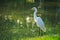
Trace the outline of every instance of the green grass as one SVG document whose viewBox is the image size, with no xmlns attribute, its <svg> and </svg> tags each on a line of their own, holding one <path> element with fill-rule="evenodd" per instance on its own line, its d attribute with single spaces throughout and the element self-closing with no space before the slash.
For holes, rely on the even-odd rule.
<svg viewBox="0 0 60 40">
<path fill-rule="evenodd" d="M 28 38 L 24 37 L 26 38 L 22 38 L 20 39 L 19 37 L 19 40 L 60 40 L 60 36 L 55 36 L 49 35 L 51 36 L 46 35 L 45 36 L 35 37 L 26 37 Z M 16 40 L 18 39 L 13 39 Z"/>
</svg>

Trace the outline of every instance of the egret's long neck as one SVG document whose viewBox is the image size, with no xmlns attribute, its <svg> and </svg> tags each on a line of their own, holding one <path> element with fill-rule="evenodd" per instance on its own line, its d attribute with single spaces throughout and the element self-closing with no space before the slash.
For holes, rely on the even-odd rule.
<svg viewBox="0 0 60 40">
<path fill-rule="evenodd" d="M 35 9 L 34 13 L 34 17 L 35 21 L 37 17 L 36 12 L 37 14 L 37 9 Z"/>
</svg>

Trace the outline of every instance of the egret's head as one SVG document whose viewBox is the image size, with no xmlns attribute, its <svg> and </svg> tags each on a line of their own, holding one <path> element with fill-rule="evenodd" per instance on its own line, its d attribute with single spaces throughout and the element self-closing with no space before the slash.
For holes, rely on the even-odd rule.
<svg viewBox="0 0 60 40">
<path fill-rule="evenodd" d="M 37 8 L 35 7 L 33 7 L 32 10 L 37 11 Z"/>
</svg>

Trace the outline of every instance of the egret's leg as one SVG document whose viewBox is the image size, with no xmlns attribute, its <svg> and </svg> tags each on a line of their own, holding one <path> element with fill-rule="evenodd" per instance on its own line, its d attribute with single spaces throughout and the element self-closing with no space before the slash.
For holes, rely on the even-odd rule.
<svg viewBox="0 0 60 40">
<path fill-rule="evenodd" d="M 41 28 L 40 30 L 40 37 L 41 35 Z"/>
<path fill-rule="evenodd" d="M 39 37 L 40 35 L 40 27 L 39 29 Z"/>
</svg>

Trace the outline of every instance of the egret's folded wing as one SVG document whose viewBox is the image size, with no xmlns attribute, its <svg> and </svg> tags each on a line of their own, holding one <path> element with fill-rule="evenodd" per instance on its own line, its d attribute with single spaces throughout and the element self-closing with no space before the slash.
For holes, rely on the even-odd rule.
<svg viewBox="0 0 60 40">
<path fill-rule="evenodd" d="M 39 17 L 37 17 L 37 23 L 36 21 L 38 27 L 39 26 L 40 27 L 42 31 L 46 32 L 46 30 L 43 20 Z"/>
</svg>

